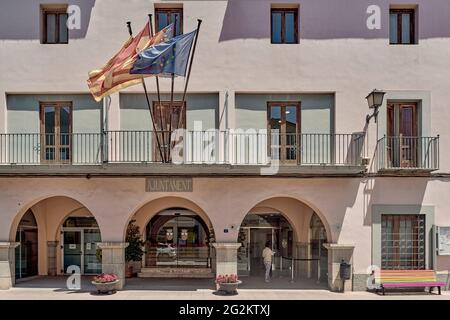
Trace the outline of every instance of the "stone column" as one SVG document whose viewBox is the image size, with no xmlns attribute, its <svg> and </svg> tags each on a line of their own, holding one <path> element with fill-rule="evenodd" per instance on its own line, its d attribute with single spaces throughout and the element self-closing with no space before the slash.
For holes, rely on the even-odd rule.
<svg viewBox="0 0 450 320">
<path fill-rule="evenodd" d="M 353 257 L 354 245 L 348 245 L 331 243 L 327 243 L 323 245 L 328 251 L 328 283 L 330 291 L 342 291 L 342 286 L 343 282 L 340 276 L 340 264 L 343 259 L 345 263 L 350 263 L 353 271 Z M 349 280 L 345 280 L 345 284 L 344 291 L 352 291 L 353 280 L 351 279 Z"/>
<path fill-rule="evenodd" d="M 57 274 L 57 255 L 58 241 L 47 241 L 47 251 L 48 275 L 51 276 L 56 276 Z"/>
<path fill-rule="evenodd" d="M 222 274 L 222 275 L 229 274 L 237 274 L 237 250 L 241 245 L 241 243 L 213 243 L 215 250 L 215 256 L 216 266 L 215 270 L 217 275 Z"/>
<path fill-rule="evenodd" d="M 15 242 L 0 242 L 0 289 L 3 290 L 11 288 L 15 283 L 15 248 L 21 243 Z"/>
<path fill-rule="evenodd" d="M 113 273 L 117 275 L 119 279 L 119 283 L 116 285 L 116 289 L 120 290 L 124 287 L 125 283 L 125 269 L 126 265 L 125 258 L 125 249 L 128 245 L 128 243 L 120 242 L 104 242 L 96 244 L 102 251 L 102 273 Z"/>
</svg>

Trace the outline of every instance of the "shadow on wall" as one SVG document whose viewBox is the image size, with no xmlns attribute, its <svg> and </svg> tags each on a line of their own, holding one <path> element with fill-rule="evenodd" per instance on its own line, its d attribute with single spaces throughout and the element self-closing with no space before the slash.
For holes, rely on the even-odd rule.
<svg viewBox="0 0 450 320">
<path fill-rule="evenodd" d="M 372 209 L 373 205 L 392 204 L 396 205 L 413 204 L 422 204 L 429 180 L 422 178 L 375 177 L 366 179 L 364 190 L 364 217 L 363 226 L 372 226 Z"/>
<path fill-rule="evenodd" d="M 95 4 L 95 0 L 80 0 L 58 1 L 51 0 L 47 1 L 37 0 L 15 0 L 13 1 L 2 1 L 0 5 L 0 40 L 38 40 L 42 37 L 40 33 L 41 27 L 41 17 L 40 4 L 57 4 L 66 3 L 69 5 L 76 5 L 80 7 L 81 30 L 69 30 L 69 37 L 72 39 L 85 38 L 91 17 L 91 12 Z"/>
<path fill-rule="evenodd" d="M 299 26 L 300 39 L 322 39 L 357 38 L 370 39 L 389 38 L 389 8 L 392 0 L 302 0 L 300 5 Z M 270 9 L 272 5 L 278 3 L 291 6 L 300 4 L 298 0 L 228 0 L 219 42 L 238 39 L 257 39 L 270 38 Z M 412 2 L 418 5 L 418 19 L 420 28 L 419 39 L 450 37 L 450 0 L 416 0 Z M 381 10 L 381 30 L 368 30 L 366 23 L 369 14 L 365 13 L 370 5 L 378 5 Z M 411 0 L 399 0 L 394 2 L 397 6 L 402 4 L 410 5 Z"/>
</svg>

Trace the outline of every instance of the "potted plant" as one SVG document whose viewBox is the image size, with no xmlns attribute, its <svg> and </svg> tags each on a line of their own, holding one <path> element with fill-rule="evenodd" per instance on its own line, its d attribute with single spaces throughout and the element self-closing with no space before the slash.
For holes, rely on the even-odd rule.
<svg viewBox="0 0 450 320">
<path fill-rule="evenodd" d="M 238 285 L 242 283 L 243 282 L 237 278 L 239 277 L 235 274 L 227 275 L 228 274 L 224 275 L 218 275 L 216 278 L 216 283 L 219 287 L 218 291 L 223 293 L 226 294 L 237 294 L 237 291 Z"/>
<path fill-rule="evenodd" d="M 143 248 L 145 244 L 141 239 L 139 227 L 135 224 L 135 220 L 131 220 L 127 228 L 126 241 L 128 245 L 125 250 L 125 259 L 127 263 L 126 270 L 126 277 L 132 277 L 134 273 L 133 262 L 138 262 L 142 261 L 142 257 L 145 252 Z"/>
<path fill-rule="evenodd" d="M 117 275 L 113 274 L 107 274 L 103 273 L 94 277 L 92 282 L 91 282 L 96 288 L 98 293 L 101 294 L 108 294 L 115 293 L 116 291 L 116 285 L 119 281 Z"/>
</svg>

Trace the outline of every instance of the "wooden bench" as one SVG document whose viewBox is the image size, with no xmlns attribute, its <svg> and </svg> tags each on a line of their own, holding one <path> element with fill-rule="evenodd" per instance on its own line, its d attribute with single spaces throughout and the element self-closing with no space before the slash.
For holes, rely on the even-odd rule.
<svg viewBox="0 0 450 320">
<path fill-rule="evenodd" d="M 431 294 L 434 287 L 438 289 L 439 296 L 441 293 L 441 287 L 445 287 L 447 284 L 446 282 L 438 281 L 437 280 L 436 272 L 433 270 L 380 270 L 378 274 L 374 277 L 379 286 L 376 291 L 382 290 L 382 294 L 385 295 L 385 289 L 396 288 L 423 288 L 428 287 Z"/>
</svg>

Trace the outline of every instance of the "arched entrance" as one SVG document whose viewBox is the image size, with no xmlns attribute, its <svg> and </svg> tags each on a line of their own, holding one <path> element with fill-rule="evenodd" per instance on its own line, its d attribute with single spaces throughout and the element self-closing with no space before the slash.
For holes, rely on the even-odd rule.
<svg viewBox="0 0 450 320">
<path fill-rule="evenodd" d="M 212 233 L 212 229 L 205 223 L 201 217 L 192 211 L 181 208 L 172 208 L 164 210 L 153 216 L 146 227 L 146 250 L 145 263 L 146 267 L 167 268 L 211 268 L 211 255 L 210 244 Z"/>
<path fill-rule="evenodd" d="M 242 245 L 238 250 L 238 273 L 241 275 L 249 275 L 256 276 L 264 274 L 264 267 L 262 255 L 263 250 L 267 241 L 271 243 L 272 249 L 275 253 L 273 261 L 273 271 L 280 275 L 283 273 L 287 274 L 288 270 L 282 266 L 283 262 L 282 257 L 287 257 L 292 256 L 293 252 L 294 236 L 293 230 L 290 224 L 282 214 L 278 212 L 267 212 L 265 213 L 249 213 L 245 218 L 241 225 L 239 232 L 238 241 Z"/>
<path fill-rule="evenodd" d="M 63 273 L 67 273 L 70 266 L 76 266 L 80 268 L 81 274 L 97 274 L 102 272 L 102 267 L 100 257 L 100 251 L 97 247 L 97 244 L 102 241 L 99 227 L 94 217 L 90 216 L 69 216 L 63 223 L 61 227 L 61 255 L 62 259 Z"/>
<path fill-rule="evenodd" d="M 265 267 L 263 261 L 262 252 L 268 240 L 274 253 L 272 261 L 272 274 L 274 278 L 303 279 L 311 279 L 303 283 L 316 287 L 318 283 L 326 284 L 328 277 L 328 254 L 326 249 L 323 245 L 329 241 L 329 228 L 325 221 L 321 219 L 321 215 L 308 205 L 301 201 L 290 197 L 274 197 L 258 202 L 247 214 L 240 225 L 238 241 L 242 245 L 238 250 L 238 273 L 242 276 L 252 276 L 263 277 Z"/>
<path fill-rule="evenodd" d="M 45 275 L 54 276 L 67 273 L 68 266 L 75 265 L 79 267 L 81 271 L 87 274 L 94 274 L 102 271 L 98 259 L 93 258 L 97 252 L 96 245 L 99 241 L 99 227 L 96 220 L 87 207 L 75 199 L 65 196 L 52 196 L 34 200 L 20 210 L 10 225 L 10 241 L 14 241 L 20 244 L 15 250 L 15 259 L 14 278 L 19 279 L 24 279 L 34 275 L 44 276 Z"/>
<path fill-rule="evenodd" d="M 15 274 L 16 280 L 38 275 L 38 227 L 36 219 L 31 209 L 29 209 L 20 220 L 16 233 L 16 240 L 19 244 L 15 250 Z"/>
</svg>

